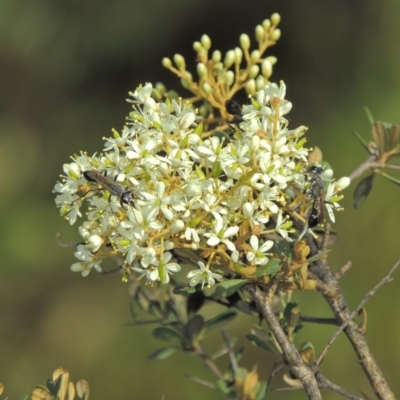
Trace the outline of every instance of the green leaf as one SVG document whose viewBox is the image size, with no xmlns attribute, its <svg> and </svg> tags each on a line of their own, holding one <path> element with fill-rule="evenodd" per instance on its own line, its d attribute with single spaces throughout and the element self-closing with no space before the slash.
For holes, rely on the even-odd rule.
<svg viewBox="0 0 400 400">
<path fill-rule="evenodd" d="M 189 339 L 189 341 L 193 341 L 194 340 L 198 337 L 204 326 L 204 320 L 202 316 L 200 315 L 194 315 L 186 325 L 185 328 L 185 337 Z"/>
<path fill-rule="evenodd" d="M 204 325 L 204 326 L 208 332 L 216 328 L 226 324 L 236 317 L 237 313 L 233 310 L 228 310 L 218 315 L 217 316 L 206 321 Z"/>
<path fill-rule="evenodd" d="M 361 206 L 361 204 L 365 201 L 372 189 L 375 173 L 372 173 L 372 174 L 361 180 L 357 186 L 354 192 L 353 198 L 354 200 L 354 208 L 357 209 Z"/>
<path fill-rule="evenodd" d="M 228 385 L 228 383 L 224 380 L 217 380 L 215 384 L 216 384 L 216 386 L 224 395 L 228 395 L 231 390 L 231 389 Z"/>
<path fill-rule="evenodd" d="M 281 268 L 281 260 L 279 259 L 273 258 L 268 261 L 268 263 L 264 265 L 259 267 L 254 276 L 258 278 L 266 275 L 271 276 L 275 275 Z"/>
<path fill-rule="evenodd" d="M 280 356 L 280 355 L 276 349 L 260 339 L 260 338 L 253 334 L 250 334 L 246 335 L 246 337 L 253 345 L 260 348 L 261 349 L 266 351 L 271 354 Z"/>
<path fill-rule="evenodd" d="M 18 400 L 30 400 L 31 396 L 30 398 L 30 395 L 25 395 L 21 396 Z M 6 400 L 8 399 L 8 397 L 5 399 L 3 400 Z"/>
<path fill-rule="evenodd" d="M 182 284 L 174 287 L 173 292 L 175 294 L 181 295 L 188 294 L 192 294 L 196 292 L 196 288 L 194 287 L 192 287 L 187 284 Z"/>
<path fill-rule="evenodd" d="M 369 108 L 365 106 L 364 109 L 365 112 L 370 123 L 373 124 L 375 121 L 371 111 L 370 112 Z"/>
<path fill-rule="evenodd" d="M 158 327 L 153 330 L 153 336 L 156 338 L 160 340 L 166 341 L 177 340 L 181 341 L 183 338 L 181 334 L 170 328 L 166 327 Z"/>
<path fill-rule="evenodd" d="M 267 388 L 267 382 L 263 381 L 259 381 L 256 386 L 258 390 L 257 392 L 257 396 L 255 400 L 261 400 L 264 398 Z"/>
<path fill-rule="evenodd" d="M 370 152 L 368 145 L 368 144 L 357 131 L 352 131 L 352 132 L 361 143 L 365 149 L 366 149 L 369 154 Z"/>
<path fill-rule="evenodd" d="M 228 297 L 230 296 L 239 290 L 244 284 L 248 283 L 248 281 L 243 279 L 232 279 L 219 283 L 216 287 L 216 294 L 217 294 L 222 297 Z"/>
<path fill-rule="evenodd" d="M 400 185 L 400 180 L 397 179 L 381 171 L 379 171 L 379 173 L 390 181 L 398 185 Z"/>
<path fill-rule="evenodd" d="M 288 302 L 284 310 L 284 318 L 289 325 L 290 323 L 290 322 L 292 315 L 292 310 L 299 306 L 298 305 L 296 302 Z"/>
<path fill-rule="evenodd" d="M 165 348 L 160 348 L 156 350 L 148 356 L 149 359 L 162 360 L 167 358 L 176 352 L 179 348 L 175 347 L 163 347 Z"/>
<path fill-rule="evenodd" d="M 311 263 L 316 261 L 332 250 L 330 249 L 326 249 L 328 250 L 325 250 L 307 259 L 307 263 Z"/>
<path fill-rule="evenodd" d="M 223 344 L 219 346 L 215 352 L 211 355 L 211 359 L 215 360 L 220 357 L 223 356 L 228 353 L 228 350 L 227 345 L 224 341 Z M 229 340 L 230 347 L 233 348 L 236 342 L 237 342 L 237 338 L 235 337 L 230 337 Z"/>
</svg>

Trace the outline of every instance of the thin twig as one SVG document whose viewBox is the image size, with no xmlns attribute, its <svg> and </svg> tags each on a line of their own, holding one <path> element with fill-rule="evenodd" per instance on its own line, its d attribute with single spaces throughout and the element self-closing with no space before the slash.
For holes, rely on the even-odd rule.
<svg viewBox="0 0 400 400">
<path fill-rule="evenodd" d="M 344 275 L 352 266 L 352 262 L 350 261 L 349 261 L 341 267 L 336 273 L 335 271 L 335 277 L 337 280 L 341 279 Z"/>
<path fill-rule="evenodd" d="M 352 346 L 368 380 L 378 399 L 395 400 L 395 396 L 391 389 L 371 351 L 364 335 L 360 332 L 359 327 L 352 319 L 344 329 L 345 334 L 349 340 Z M 317 278 L 317 290 L 321 292 L 333 312 L 335 317 L 340 325 L 347 320 L 350 314 L 350 310 L 335 275 L 329 266 L 327 260 L 321 259 L 314 262 L 309 265 L 309 272 Z M 311 235 L 307 235 L 306 238 L 311 250 L 310 256 L 318 254 L 318 249 L 314 239 Z"/>
<path fill-rule="evenodd" d="M 367 302 L 368 300 L 372 298 L 379 289 L 379 288 L 393 280 L 391 276 L 400 264 L 400 258 L 384 278 L 371 290 L 367 293 L 365 295 L 360 303 L 356 308 L 342 324 L 338 329 L 331 337 L 328 341 L 325 347 L 322 351 L 320 355 L 314 363 L 313 366 L 313 370 L 316 371 L 326 354 L 329 348 L 339 335 L 345 328 L 352 319 L 357 315 Z"/>
<path fill-rule="evenodd" d="M 367 160 L 358 167 L 351 173 L 348 176 L 352 181 L 360 176 L 365 172 L 370 169 L 371 169 L 376 160 L 378 155 L 376 154 L 372 154 Z"/>
<path fill-rule="evenodd" d="M 270 388 L 270 384 L 273 378 L 278 374 L 280 370 L 286 366 L 286 363 L 282 361 L 278 361 L 274 362 L 271 372 L 268 378 L 267 385 L 267 389 Z"/>
<path fill-rule="evenodd" d="M 302 322 L 315 323 L 320 324 L 335 325 L 337 326 L 338 324 L 336 319 L 334 318 L 313 317 L 311 316 L 300 316 L 300 321 Z"/>
<path fill-rule="evenodd" d="M 229 338 L 228 333 L 226 329 L 223 329 L 222 332 L 223 338 L 227 347 L 230 361 L 234 375 L 235 375 L 238 368 L 237 359 L 236 361 L 235 355 L 232 348 L 231 343 Z"/>
<path fill-rule="evenodd" d="M 288 365 L 290 370 L 301 382 L 307 395 L 310 400 L 318 400 L 322 399 L 315 376 L 309 366 L 305 364 L 295 346 L 289 340 L 274 313 L 272 305 L 272 299 L 268 294 L 264 294 L 255 284 L 248 284 L 245 287 L 255 302 L 264 319 L 279 345 L 282 351 L 283 356 Z"/>
<path fill-rule="evenodd" d="M 202 385 L 212 389 L 216 389 L 216 386 L 212 383 L 194 376 L 188 375 L 184 375 L 188 378 Z"/>
<path fill-rule="evenodd" d="M 386 168 L 391 169 L 400 170 L 400 166 L 398 165 L 388 164 L 384 163 L 374 162 L 375 163 L 371 163 L 371 168 L 377 169 L 380 168 Z"/>
<path fill-rule="evenodd" d="M 330 381 L 326 378 L 319 372 L 316 375 L 319 385 L 320 388 L 324 388 L 329 389 L 342 395 L 343 396 L 352 400 L 364 400 L 364 399 L 351 393 L 339 386 Z"/>
<path fill-rule="evenodd" d="M 204 350 L 200 344 L 197 344 L 194 348 L 196 354 L 200 356 L 203 360 L 203 361 L 206 366 L 218 379 L 223 380 L 224 380 L 224 377 L 222 373 L 216 365 L 209 357 Z"/>
</svg>

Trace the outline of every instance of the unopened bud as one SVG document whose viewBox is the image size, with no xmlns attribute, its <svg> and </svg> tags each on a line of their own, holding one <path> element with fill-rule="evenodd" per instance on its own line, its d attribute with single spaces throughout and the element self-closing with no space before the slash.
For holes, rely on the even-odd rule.
<svg viewBox="0 0 400 400">
<path fill-rule="evenodd" d="M 256 91 L 256 84 L 254 79 L 249 79 L 246 84 L 246 89 L 245 87 L 246 92 L 250 95 L 255 95 Z"/>
<path fill-rule="evenodd" d="M 251 78 L 255 78 L 259 73 L 260 68 L 259 67 L 258 65 L 253 65 L 250 69 L 249 73 L 249 77 Z"/>
<path fill-rule="evenodd" d="M 202 48 L 202 46 L 200 42 L 199 41 L 195 41 L 193 44 L 193 49 L 197 52 L 199 52 Z"/>
<path fill-rule="evenodd" d="M 233 64 L 235 58 L 235 54 L 233 50 L 229 50 L 226 54 L 225 56 L 224 63 L 225 67 L 228 68 Z"/>
<path fill-rule="evenodd" d="M 281 19 L 281 18 L 280 14 L 276 13 L 272 14 L 272 15 L 270 19 L 273 25 L 276 26 L 280 23 Z"/>
<path fill-rule="evenodd" d="M 234 59 L 235 64 L 240 64 L 242 62 L 243 52 L 239 47 L 236 47 L 234 51 L 235 55 L 235 61 Z"/>
<path fill-rule="evenodd" d="M 228 71 L 225 73 L 224 80 L 227 86 L 231 86 L 234 83 L 235 75 L 233 71 Z"/>
<path fill-rule="evenodd" d="M 266 83 L 266 81 L 262 75 L 259 75 L 256 80 L 256 90 L 258 91 L 264 88 L 264 87 Z"/>
<path fill-rule="evenodd" d="M 262 63 L 261 68 L 263 76 L 268 79 L 272 74 L 272 65 L 269 60 L 265 59 Z"/>
<path fill-rule="evenodd" d="M 209 50 L 211 47 L 211 40 L 209 36 L 205 34 L 203 34 L 200 40 L 202 45 L 204 49 Z"/>
<path fill-rule="evenodd" d="M 269 19 L 265 19 L 262 24 L 263 27 L 265 31 L 268 31 L 270 29 L 271 25 L 271 21 Z"/>
<path fill-rule="evenodd" d="M 170 67 L 171 69 L 172 64 L 171 60 L 169 58 L 165 57 L 162 60 L 162 64 L 164 67 L 169 69 Z"/>
<path fill-rule="evenodd" d="M 274 41 L 276 41 L 281 37 L 281 33 L 280 29 L 275 29 L 271 35 L 271 39 Z"/>
<path fill-rule="evenodd" d="M 264 37 L 265 33 L 263 26 L 259 25 L 257 25 L 255 29 L 255 36 L 257 41 L 261 41 Z"/>
<path fill-rule="evenodd" d="M 182 70 L 184 70 L 186 67 L 185 60 L 183 56 L 179 54 L 175 54 L 174 57 L 174 61 L 178 68 Z"/>
<path fill-rule="evenodd" d="M 208 74 L 207 67 L 202 63 L 198 63 L 197 66 L 197 72 L 200 78 L 202 79 L 206 78 Z"/>
<path fill-rule="evenodd" d="M 212 61 L 215 63 L 217 63 L 221 61 L 222 57 L 222 55 L 220 51 L 219 50 L 215 50 L 212 55 Z"/>
<path fill-rule="evenodd" d="M 248 50 L 250 47 L 250 39 L 248 35 L 246 34 L 241 34 L 240 37 L 240 44 L 243 50 Z"/>
<path fill-rule="evenodd" d="M 255 63 L 260 59 L 260 52 L 259 50 L 255 50 L 251 52 L 251 60 L 254 64 Z"/>
<path fill-rule="evenodd" d="M 207 94 L 211 94 L 213 91 L 212 86 L 211 88 L 210 84 L 206 83 L 205 82 L 202 86 L 203 91 Z"/>
</svg>

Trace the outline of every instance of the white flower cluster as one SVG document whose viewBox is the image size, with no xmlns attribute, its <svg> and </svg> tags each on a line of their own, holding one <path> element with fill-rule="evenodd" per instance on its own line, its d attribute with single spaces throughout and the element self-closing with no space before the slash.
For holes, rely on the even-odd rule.
<svg viewBox="0 0 400 400">
<path fill-rule="evenodd" d="M 90 157 L 84 154 L 74 156 L 72 163 L 64 165 L 64 177 L 55 187 L 57 194 L 56 201 L 61 213 L 73 225 L 82 214 L 79 207 L 88 202 L 87 220 L 78 229 L 85 242 L 79 246 L 75 255 L 79 261 L 71 266 L 72 271 L 80 271 L 84 277 L 94 268 L 101 272 L 100 263 L 104 258 L 117 255 L 124 258 L 124 267 L 128 274 L 134 271 L 149 281 L 169 282 L 169 274 L 178 272 L 182 266 L 174 255 L 174 249 L 188 249 L 199 255 L 204 262 L 198 261 L 199 268 L 186 274 L 191 286 L 202 284 L 212 285 L 223 276 L 211 270 L 217 265 L 233 271 L 239 265 L 264 265 L 268 262 L 273 241 L 264 239 L 266 234 L 278 234 L 287 241 L 292 241 L 294 230 L 287 205 L 303 194 L 308 184 L 305 174 L 309 149 L 303 148 L 305 127 L 289 130 L 285 116 L 293 106 L 285 98 L 285 86 L 282 81 L 279 85 L 271 83 L 258 92 L 251 105 L 243 107 L 241 127 L 229 142 L 214 135 L 203 139 L 201 119 L 191 105 L 182 101 L 168 100 L 158 103 L 151 97 L 152 85 L 140 86 L 132 95 L 133 111 L 121 134 L 114 132 L 113 138 L 107 138 L 103 153 Z M 327 200 L 338 201 L 336 194 L 343 186 L 337 183 L 329 184 Z"/>
</svg>

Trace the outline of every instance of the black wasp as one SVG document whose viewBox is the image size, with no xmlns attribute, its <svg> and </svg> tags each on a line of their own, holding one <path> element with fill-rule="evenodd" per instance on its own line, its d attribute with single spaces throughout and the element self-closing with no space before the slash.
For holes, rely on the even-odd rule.
<svg viewBox="0 0 400 400">
<path fill-rule="evenodd" d="M 230 99 L 225 102 L 225 106 L 227 113 L 234 116 L 234 120 L 230 121 L 232 123 L 236 124 L 242 122 L 243 122 L 242 114 L 242 110 L 241 107 L 238 102 L 232 99 Z"/>
<path fill-rule="evenodd" d="M 321 173 L 323 172 L 323 167 L 316 165 L 311 165 L 308 171 L 310 175 L 310 186 L 307 191 L 307 200 L 313 200 L 313 202 L 310 214 L 308 218 L 308 226 L 311 228 L 316 226 L 323 222 L 324 218 L 324 183 L 321 177 Z"/>
<path fill-rule="evenodd" d="M 234 116 L 234 120 L 228 121 L 229 126 L 235 131 L 237 129 L 241 130 L 240 129 L 238 125 L 242 122 L 243 122 L 242 111 L 240 104 L 236 101 L 232 99 L 230 99 L 225 102 L 225 106 L 227 113 Z M 237 128 L 235 130 L 235 126 L 236 124 Z"/>
<path fill-rule="evenodd" d="M 105 176 L 101 173 L 95 170 L 88 170 L 83 172 L 85 179 L 91 182 L 95 182 L 101 185 L 110 192 L 110 194 L 115 196 L 119 198 L 121 207 L 124 208 L 125 205 L 129 205 L 134 206 L 134 200 L 133 193 L 129 190 L 125 189 L 121 186 L 111 181 Z"/>
</svg>

